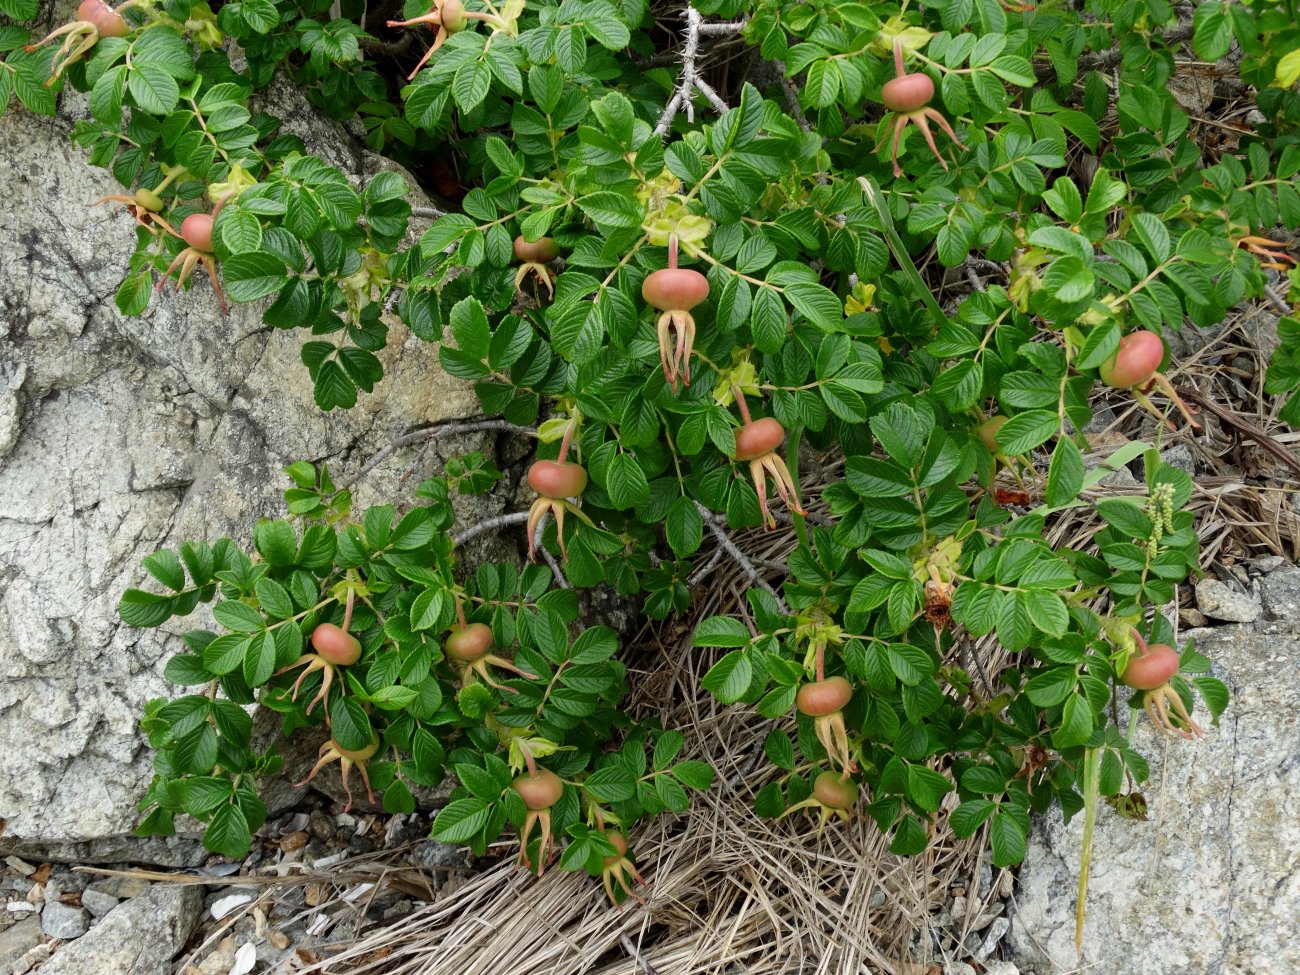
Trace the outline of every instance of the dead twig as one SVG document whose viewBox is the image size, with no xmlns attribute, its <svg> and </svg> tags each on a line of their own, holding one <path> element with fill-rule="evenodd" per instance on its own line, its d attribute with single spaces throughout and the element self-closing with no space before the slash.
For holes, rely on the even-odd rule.
<svg viewBox="0 0 1300 975">
<path fill-rule="evenodd" d="M 1258 445 L 1296 473 L 1300 475 L 1300 459 L 1262 430 L 1236 413 L 1225 409 L 1212 400 L 1193 389 L 1179 386 L 1175 388 L 1178 395 L 1211 413 L 1223 423 L 1254 440 Z"/>
<path fill-rule="evenodd" d="M 699 91 L 719 114 L 725 113 L 729 107 L 713 88 L 699 76 L 697 66 L 698 50 L 701 36 L 729 35 L 739 32 L 747 21 L 705 24 L 699 12 L 689 5 L 686 9 L 687 28 L 685 41 L 681 57 L 682 68 L 677 87 L 662 113 L 653 132 L 662 138 L 667 134 L 678 112 L 684 110 L 689 121 L 694 123 L 693 91 Z"/>
</svg>

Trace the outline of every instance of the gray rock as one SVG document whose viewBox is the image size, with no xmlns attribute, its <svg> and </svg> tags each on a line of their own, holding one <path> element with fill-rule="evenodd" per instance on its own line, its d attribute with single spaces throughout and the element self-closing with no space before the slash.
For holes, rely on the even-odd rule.
<svg viewBox="0 0 1300 975">
<path fill-rule="evenodd" d="M 184 945 L 197 920 L 201 902 L 200 888 L 193 885 L 155 885 L 139 896 L 123 902 L 82 938 L 58 950 L 40 970 L 43 975 L 89 975 L 96 972 L 105 975 L 159 975 L 171 971 L 171 961 Z"/>
<path fill-rule="evenodd" d="M 1019 969 L 1015 964 L 1005 961 L 987 961 L 984 966 L 984 975 L 1020 975 Z"/>
<path fill-rule="evenodd" d="M 110 876 L 95 880 L 87 886 L 86 891 L 110 896 L 119 901 L 135 897 L 147 890 L 150 885 L 148 881 L 136 876 Z"/>
<path fill-rule="evenodd" d="M 81 894 L 81 904 L 95 917 L 102 917 L 108 913 L 120 903 L 119 899 L 101 890 L 88 889 Z"/>
<path fill-rule="evenodd" d="M 1144 790 L 1151 818 L 1146 823 L 1120 819 L 1102 804 L 1094 836 L 1082 959 L 1074 951 L 1074 910 L 1083 816 L 1064 826 L 1056 815 L 1037 821 L 1019 877 L 1008 955 L 1018 966 L 1039 971 L 1147 972 L 1162 975 L 1291 975 L 1300 970 L 1300 942 L 1294 937 L 1300 909 L 1300 827 L 1292 813 L 1300 797 L 1300 626 L 1295 623 L 1221 627 L 1195 632 L 1196 644 L 1231 688 L 1232 700 L 1219 725 L 1198 743 L 1160 740 L 1143 718 L 1135 744 L 1152 763 L 1152 778 Z M 1203 708 L 1195 717 L 1206 724 Z"/>
<path fill-rule="evenodd" d="M 1288 568 L 1267 574 L 1260 581 L 1260 595 L 1265 618 L 1271 620 L 1300 620 L 1300 568 Z"/>
<path fill-rule="evenodd" d="M 42 943 L 42 932 L 39 918 L 33 914 L 19 920 L 0 932 L 0 972 L 7 972 L 13 964 L 30 950 Z"/>
<path fill-rule="evenodd" d="M 1160 457 L 1161 461 L 1190 475 L 1196 474 L 1193 452 L 1186 444 L 1177 444 L 1161 452 Z"/>
<path fill-rule="evenodd" d="M 87 932 L 89 925 L 89 914 L 86 910 L 56 901 L 47 902 L 41 914 L 41 928 L 49 937 L 61 940 L 70 940 L 79 938 Z"/>
<path fill-rule="evenodd" d="M 440 372 L 436 348 L 415 338 L 395 320 L 383 358 L 388 375 L 354 410 L 321 413 L 298 355 L 307 335 L 263 326 L 260 306 L 237 306 L 223 317 L 202 274 L 185 294 L 167 290 L 141 318 L 123 319 L 112 300 L 135 241 L 130 218 L 109 206 L 87 207 L 87 202 L 121 189 L 105 171 L 92 168 L 69 136 L 74 119 L 85 116 L 85 98 L 67 91 L 59 119 L 35 118 L 18 109 L 0 117 L 0 183 L 5 186 L 8 215 L 0 224 L 0 583 L 0 807 L 10 819 L 0 851 L 88 863 L 126 860 L 178 866 L 201 863 L 205 853 L 192 837 L 140 840 L 128 835 L 140 816 L 135 806 L 152 777 L 151 756 L 137 725 L 146 700 L 178 694 L 161 676 L 167 659 L 181 647 L 178 634 L 203 620 L 143 632 L 120 624 L 115 607 L 123 589 L 150 584 L 138 564 L 143 556 L 188 539 L 249 538 L 257 517 L 282 515 L 283 465 L 301 458 L 325 460 L 337 474 L 354 469 L 398 434 L 418 425 L 475 414 L 480 409 L 471 387 Z M 386 164 L 364 151 L 315 111 L 291 85 L 275 83 L 262 104 L 359 184 Z M 395 456 L 357 487 L 356 508 L 406 497 L 418 479 L 400 476 L 418 454 L 414 447 Z M 464 498 L 463 516 L 472 521 L 501 509 L 496 498 Z M 491 445 L 490 435 L 478 435 L 465 449 Z M 412 204 L 429 202 L 414 190 Z"/>
<path fill-rule="evenodd" d="M 1262 608 L 1259 599 L 1250 594 L 1239 591 L 1218 580 L 1207 578 L 1199 581 L 1195 587 L 1198 609 L 1209 618 L 1231 622 L 1250 623 L 1259 618 Z"/>
</svg>

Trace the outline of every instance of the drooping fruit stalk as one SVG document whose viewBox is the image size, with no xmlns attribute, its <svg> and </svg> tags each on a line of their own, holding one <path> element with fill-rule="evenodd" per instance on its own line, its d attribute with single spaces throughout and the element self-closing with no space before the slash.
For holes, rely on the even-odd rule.
<svg viewBox="0 0 1300 975">
<path fill-rule="evenodd" d="M 708 298 L 710 289 L 707 278 L 698 271 L 678 267 L 678 237 L 671 233 L 668 244 L 668 267 L 653 272 L 646 277 L 642 286 L 643 300 L 662 313 L 657 319 L 656 328 L 665 380 L 673 391 L 677 392 L 679 378 L 683 385 L 690 385 L 690 359 L 696 335 L 696 324 L 690 311 Z"/>
<path fill-rule="evenodd" d="M 785 462 L 777 452 L 785 438 L 785 430 L 777 420 L 767 417 L 756 420 L 752 418 L 743 393 L 738 386 L 731 389 L 742 416 L 742 425 L 735 435 L 736 448 L 732 458 L 739 462 L 748 462 L 764 522 L 769 530 L 776 528 L 776 520 L 768 507 L 766 483 L 770 474 L 780 496 L 792 512 L 802 515 L 806 514 L 799 501 L 797 487 Z"/>
<path fill-rule="evenodd" d="M 1099 368 L 1099 374 L 1104 384 L 1117 389 L 1128 389 L 1143 407 L 1164 421 L 1171 430 L 1177 429 L 1149 400 L 1146 394 L 1154 384 L 1171 400 L 1193 429 L 1200 429 L 1191 409 L 1178 394 L 1168 379 L 1159 369 L 1165 353 L 1165 346 L 1160 336 L 1148 330 L 1138 330 L 1122 337 L 1116 353 Z"/>
<path fill-rule="evenodd" d="M 929 105 L 934 95 L 934 82 L 924 73 L 909 73 L 905 70 L 901 40 L 896 38 L 893 47 L 896 76 L 882 87 L 881 101 L 895 116 L 892 129 L 891 157 L 894 177 L 902 176 L 902 171 L 898 161 L 898 147 L 903 129 L 910 123 L 915 124 L 921 131 L 932 153 L 946 172 L 950 168 L 937 148 L 929 123 L 932 119 L 959 148 L 965 148 L 943 115 Z M 889 136 L 888 131 L 872 152 L 880 152 Z"/>
</svg>

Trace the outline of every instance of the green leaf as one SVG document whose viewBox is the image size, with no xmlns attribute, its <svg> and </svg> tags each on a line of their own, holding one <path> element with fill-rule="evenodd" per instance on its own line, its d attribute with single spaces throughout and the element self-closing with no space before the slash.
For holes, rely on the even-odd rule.
<svg viewBox="0 0 1300 975">
<path fill-rule="evenodd" d="M 1231 44 L 1233 34 L 1231 21 L 1228 15 L 1229 2 L 1222 0 L 1213 0 L 1199 4 L 1193 15 L 1193 49 L 1199 58 L 1206 61 L 1217 61 L 1227 53 Z"/>
<path fill-rule="evenodd" d="M 727 648 L 748 646 L 752 638 L 750 632 L 740 620 L 726 616 L 714 616 L 703 620 L 696 629 L 693 638 L 692 646 L 697 648 L 706 647 L 720 647 Z"/>
<path fill-rule="evenodd" d="M 276 645 L 273 633 L 265 631 L 260 638 L 255 638 L 250 641 L 243 663 L 243 673 L 245 681 L 250 687 L 259 687 L 269 679 L 275 669 L 276 659 Z"/>
<path fill-rule="evenodd" d="M 171 618 L 174 601 L 170 596 L 160 595 L 137 589 L 127 589 L 119 601 L 118 614 L 127 625 L 144 628 L 156 627 Z"/>
<path fill-rule="evenodd" d="M 796 283 L 785 286 L 785 295 L 793 307 L 808 320 L 819 327 L 829 330 L 837 328 L 843 319 L 843 305 L 833 292 L 821 285 L 809 283 Z"/>
<path fill-rule="evenodd" d="M 341 694 L 334 697 L 330 705 L 331 730 L 333 739 L 340 746 L 351 751 L 358 751 L 368 747 L 375 741 L 369 718 L 362 705 L 354 696 L 345 696 Z"/>
<path fill-rule="evenodd" d="M 244 813 L 239 805 L 232 802 L 218 807 L 210 820 L 203 836 L 203 844 L 205 848 L 222 855 L 233 861 L 239 861 L 247 854 L 252 842 L 252 833 Z"/>
<path fill-rule="evenodd" d="M 685 558 L 697 551 L 702 541 L 703 529 L 703 520 L 694 500 L 688 497 L 679 497 L 673 503 L 665 523 L 665 533 L 670 546 L 677 558 Z"/>
<path fill-rule="evenodd" d="M 990 832 L 990 841 L 993 853 L 993 864 L 997 867 L 1007 867 L 1020 863 L 1024 858 L 1027 847 L 1027 829 L 1016 816 L 1005 809 L 999 809 L 993 816 Z"/>
<path fill-rule="evenodd" d="M 701 680 L 701 685 L 725 704 L 736 703 L 748 689 L 752 679 L 753 671 L 751 660 L 748 651 L 734 650 L 723 657 L 709 670 Z"/>
<path fill-rule="evenodd" d="M 600 191 L 583 196 L 577 201 L 578 205 L 589 218 L 600 227 L 611 230 L 640 228 L 644 217 L 644 208 L 628 196 L 608 191 Z"/>
<path fill-rule="evenodd" d="M 1141 506 L 1142 502 L 1138 499 L 1118 498 L 1100 500 L 1096 506 L 1098 514 L 1109 524 L 1130 538 L 1146 540 L 1152 531 L 1151 522 Z"/>
<path fill-rule="evenodd" d="M 594 771 L 583 783 L 583 788 L 594 798 L 602 802 L 622 802 L 632 798 L 636 792 L 636 778 L 626 766 L 619 762 Z"/>
<path fill-rule="evenodd" d="M 834 60 L 825 59 L 813 62 L 808 69 L 803 88 L 803 92 L 810 106 L 816 108 L 826 108 L 834 103 L 841 90 L 842 76 L 838 65 Z"/>
<path fill-rule="evenodd" d="M 228 629 L 238 633 L 251 633 L 260 632 L 266 628 L 267 623 L 262 614 L 248 604 L 233 600 L 217 603 L 213 608 L 213 615 L 217 622 Z"/>
<path fill-rule="evenodd" d="M 263 250 L 249 253 L 236 254 L 222 262 L 221 271 L 227 296 L 233 301 L 242 303 L 252 301 L 274 294 L 282 288 L 288 280 L 284 260 Z"/>
<path fill-rule="evenodd" d="M 1135 235 L 1151 256 L 1158 262 L 1164 262 L 1173 252 L 1172 242 L 1168 230 L 1163 221 L 1153 214 L 1142 212 L 1131 214 L 1132 229 Z"/>
<path fill-rule="evenodd" d="M 479 833 L 488 822 L 491 808 L 487 802 L 478 798 L 465 798 L 452 801 L 439 812 L 432 826 L 432 836 L 443 843 L 467 843 Z"/>
<path fill-rule="evenodd" d="M 1082 370 L 1096 368 L 1111 359 L 1118 350 L 1121 336 L 1121 330 L 1118 322 L 1111 320 L 1101 323 L 1090 331 L 1080 351 L 1077 367 Z"/>
<path fill-rule="evenodd" d="M 490 90 L 492 75 L 491 68 L 484 61 L 476 59 L 462 64 L 455 74 L 452 84 L 452 97 L 462 112 L 471 112 L 481 104 Z"/>
<path fill-rule="evenodd" d="M 1081 694 L 1074 693 L 1065 701 L 1060 726 L 1054 730 L 1051 737 L 1053 745 L 1058 749 L 1064 749 L 1084 744 L 1092 734 L 1093 726 L 1093 715 L 1088 699 Z"/>
<path fill-rule="evenodd" d="M 1055 413 L 1044 410 L 1030 410 L 1012 417 L 997 433 L 997 440 L 1005 456 L 1014 456 L 1026 453 L 1042 444 L 1059 430 L 1060 417 Z"/>
<path fill-rule="evenodd" d="M 1024 691 L 1034 705 L 1041 708 L 1051 707 L 1063 703 L 1074 691 L 1079 681 L 1074 667 L 1054 667 L 1036 675 L 1025 684 Z"/>
<path fill-rule="evenodd" d="M 779 729 L 774 729 L 767 735 L 763 746 L 765 754 L 770 761 L 779 768 L 792 772 L 796 766 L 796 758 L 793 745 L 788 735 Z"/>
<path fill-rule="evenodd" d="M 1002 79 L 1023 88 L 1032 88 L 1038 85 L 1038 81 L 1030 63 L 1025 58 L 1015 55 L 1004 55 L 993 61 L 990 67 L 995 74 Z"/>
<path fill-rule="evenodd" d="M 155 115 L 166 115 L 173 111 L 179 101 L 180 93 L 177 81 L 166 68 L 156 63 L 148 62 L 141 63 L 137 61 L 132 66 L 128 75 L 127 88 L 136 105 L 143 111 Z"/>
<path fill-rule="evenodd" d="M 285 566 L 294 564 L 297 559 L 298 540 L 292 525 L 283 520 L 270 521 L 264 520 L 257 524 L 254 534 L 257 551 L 273 566 Z"/>
<path fill-rule="evenodd" d="M 124 316 L 132 317 L 140 315 L 147 307 L 154 290 L 152 279 L 149 270 L 146 268 L 125 278 L 117 290 L 115 297 L 115 303 Z"/>
<path fill-rule="evenodd" d="M 1059 507 L 1071 503 L 1083 488 L 1084 470 L 1083 459 L 1078 447 L 1070 437 L 1060 437 L 1053 452 L 1048 472 L 1045 495 L 1046 504 L 1050 507 Z"/>
<path fill-rule="evenodd" d="M 643 504 L 649 499 L 650 491 L 648 482 L 644 473 L 634 457 L 627 453 L 619 453 L 612 460 L 606 473 L 604 486 L 615 508 L 623 510 Z"/>
<path fill-rule="evenodd" d="M 713 768 L 706 762 L 695 760 L 686 760 L 678 763 L 669 770 L 671 775 L 688 788 L 700 791 L 706 790 L 711 786 L 714 776 Z"/>
</svg>

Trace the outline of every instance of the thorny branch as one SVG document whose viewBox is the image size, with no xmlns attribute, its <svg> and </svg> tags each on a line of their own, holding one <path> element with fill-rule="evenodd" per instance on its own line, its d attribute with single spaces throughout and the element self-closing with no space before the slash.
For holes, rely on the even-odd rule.
<svg viewBox="0 0 1300 975">
<path fill-rule="evenodd" d="M 689 122 L 694 122 L 693 92 L 698 90 L 720 115 L 728 110 L 728 105 L 709 84 L 699 76 L 696 62 L 701 36 L 724 36 L 737 33 L 746 25 L 747 19 L 736 22 L 720 23 L 704 23 L 700 14 L 694 7 L 688 6 L 686 10 L 687 25 L 685 42 L 681 57 L 682 68 L 678 85 L 663 112 L 653 132 L 661 138 L 667 134 L 677 113 L 684 108 Z"/>
</svg>

